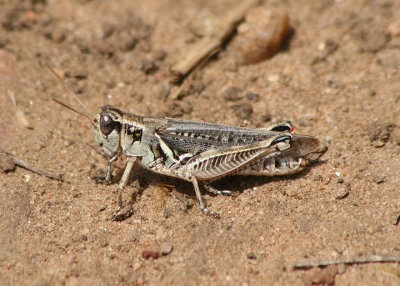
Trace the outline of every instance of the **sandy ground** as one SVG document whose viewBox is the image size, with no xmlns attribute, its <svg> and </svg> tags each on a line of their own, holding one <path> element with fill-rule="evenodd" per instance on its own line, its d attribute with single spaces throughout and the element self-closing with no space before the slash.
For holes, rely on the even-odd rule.
<svg viewBox="0 0 400 286">
<path fill-rule="evenodd" d="M 194 45 L 207 25 L 239 2 L 231 0 L 174 1 L 170 0 L 132 1 L 77 0 L 73 1 L 0 1 L 0 72 L 1 82 L 0 117 L 0 148 L 39 168 L 62 174 L 66 182 L 54 181 L 21 168 L 11 169 L 2 159 L 0 174 L 0 285 L 190 285 L 308 285 L 321 283 L 343 285 L 400 285 L 400 266 L 395 263 L 372 263 L 297 270 L 290 268 L 295 261 L 357 257 L 368 255 L 400 255 L 400 199 L 398 171 L 400 167 L 400 2 L 395 0 L 311 1 L 265 1 L 264 7 L 288 9 L 294 33 L 285 48 L 272 58 L 254 65 L 237 64 L 234 48 L 229 44 L 199 72 L 191 89 L 178 101 L 168 96 L 177 88 L 169 83 L 169 69 L 183 53 Z M 93 177 L 105 174 L 106 162 L 93 141 L 91 127 L 84 118 L 54 103 L 51 98 L 57 98 L 80 109 L 74 100 L 66 96 L 54 76 L 41 65 L 50 62 L 93 113 L 103 104 L 111 104 L 127 112 L 165 116 L 245 126 L 260 127 L 285 119 L 293 120 L 297 133 L 314 135 L 327 142 L 329 149 L 319 162 L 300 174 L 281 178 L 231 177 L 215 183 L 217 187 L 235 191 L 231 197 L 203 195 L 209 207 L 220 214 L 220 219 L 202 215 L 190 184 L 135 168 L 123 200 L 134 197 L 134 214 L 124 221 L 116 222 L 109 219 L 116 206 L 116 188 L 124 167 L 124 159 L 118 161 L 113 171 L 115 177 L 110 185 L 96 184 Z M 12 94 L 32 129 L 24 127 L 6 91 Z M 157 259 L 144 259 L 143 254 L 162 251 L 168 254 Z M 238 92 L 233 99 L 228 95 L 233 89 Z"/>
</svg>

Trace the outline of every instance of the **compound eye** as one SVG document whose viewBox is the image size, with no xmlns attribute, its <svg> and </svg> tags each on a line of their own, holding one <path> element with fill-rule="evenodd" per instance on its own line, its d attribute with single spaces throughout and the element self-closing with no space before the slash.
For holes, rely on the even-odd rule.
<svg viewBox="0 0 400 286">
<path fill-rule="evenodd" d="M 100 131 L 101 131 L 103 135 L 107 136 L 108 135 L 117 127 L 119 123 L 113 120 L 111 116 L 109 115 L 101 115 L 100 118 Z"/>
</svg>

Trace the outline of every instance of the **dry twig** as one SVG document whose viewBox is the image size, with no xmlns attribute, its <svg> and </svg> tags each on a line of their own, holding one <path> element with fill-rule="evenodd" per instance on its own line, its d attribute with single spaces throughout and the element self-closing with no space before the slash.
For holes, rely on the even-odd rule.
<svg viewBox="0 0 400 286">
<path fill-rule="evenodd" d="M 16 165 L 26 169 L 35 173 L 46 177 L 50 179 L 61 181 L 65 181 L 62 178 L 61 174 L 47 172 L 47 171 L 37 168 L 31 167 L 31 166 L 14 155 L 5 151 L 0 150 L 0 158 L 3 157 L 8 161 L 8 163 Z"/>
<path fill-rule="evenodd" d="M 180 80 L 190 72 L 204 59 L 208 57 L 209 58 L 218 51 L 220 50 L 220 48 L 229 37 L 233 33 L 240 21 L 242 21 L 248 11 L 260 2 L 259 0 L 248 0 L 242 2 L 225 16 L 221 20 L 213 29 L 209 34 L 205 36 L 180 59 L 171 69 L 173 76 L 172 81 L 176 82 Z"/>
<path fill-rule="evenodd" d="M 197 72 L 208 62 L 210 58 L 220 50 L 220 47 L 217 47 L 215 51 L 211 51 L 209 55 L 203 59 L 201 61 L 193 70 L 185 81 L 186 82 L 182 83 L 180 87 L 171 95 L 171 99 L 178 99 L 181 93 L 190 87 L 193 82 L 194 77 Z"/>
<path fill-rule="evenodd" d="M 378 263 L 391 262 L 400 263 L 400 255 L 367 255 L 365 256 L 353 257 L 347 258 L 343 258 L 328 260 L 322 260 L 300 261 L 294 262 L 291 266 L 293 270 L 303 269 L 306 268 L 326 266 L 338 264 L 353 264 L 374 263 Z"/>
</svg>

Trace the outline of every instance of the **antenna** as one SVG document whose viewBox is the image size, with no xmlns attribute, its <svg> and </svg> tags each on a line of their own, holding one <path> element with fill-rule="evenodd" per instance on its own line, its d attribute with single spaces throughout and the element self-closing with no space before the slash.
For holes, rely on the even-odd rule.
<svg viewBox="0 0 400 286">
<path fill-rule="evenodd" d="M 44 62 L 44 64 L 56 77 L 61 83 L 64 89 L 77 100 L 78 103 L 85 109 L 87 113 L 90 114 L 90 112 L 88 109 L 78 97 L 67 85 L 63 80 L 51 66 L 46 62 Z M 73 109 L 64 104 L 61 104 L 61 102 L 53 99 L 56 102 L 80 114 L 84 115 L 84 114 Z M 90 117 L 87 115 L 84 116 L 88 118 Z"/>
<path fill-rule="evenodd" d="M 66 108 L 83 116 L 88 119 L 93 126 L 95 126 L 92 121 L 88 116 L 88 115 L 85 114 L 75 109 L 60 101 L 54 98 L 52 98 L 52 100 Z"/>
</svg>

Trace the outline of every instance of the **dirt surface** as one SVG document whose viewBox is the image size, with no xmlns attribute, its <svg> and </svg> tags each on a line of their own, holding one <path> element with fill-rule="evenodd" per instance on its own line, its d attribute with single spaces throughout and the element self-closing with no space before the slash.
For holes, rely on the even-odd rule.
<svg viewBox="0 0 400 286">
<path fill-rule="evenodd" d="M 0 115 L 0 148 L 37 167 L 62 174 L 66 182 L 51 180 L 2 160 L 0 168 L 0 285 L 142 285 L 266 285 L 306 285 L 321 283 L 343 285 L 400 285 L 400 266 L 394 263 L 372 263 L 300 270 L 292 270 L 291 266 L 294 261 L 356 257 L 363 255 L 400 255 L 400 180 L 398 174 L 400 167 L 400 2 L 395 0 L 313 1 L 266 1 L 262 6 L 288 10 L 294 32 L 285 47 L 271 59 L 252 65 L 238 64 L 233 46 L 229 44 L 198 73 L 191 89 L 176 101 L 168 96 L 177 88 L 169 83 L 169 68 L 200 39 L 203 30 L 238 2 L 231 0 L 174 1 L 170 0 L 130 1 L 77 0 L 73 1 L 0 1 L 0 80 L 1 84 Z M 293 120 L 297 133 L 319 136 L 330 147 L 319 162 L 300 174 L 281 178 L 232 177 L 216 182 L 215 187 L 234 190 L 232 197 L 203 195 L 209 208 L 221 214 L 219 219 L 203 215 L 198 206 L 191 184 L 135 168 L 124 196 L 125 203 L 133 196 L 133 216 L 121 222 L 110 221 L 110 217 L 116 207 L 116 188 L 124 167 L 124 159 L 118 161 L 113 171 L 114 179 L 110 185 L 96 184 L 93 177 L 105 174 L 106 161 L 96 146 L 87 120 L 49 100 L 54 97 L 82 110 L 62 89 L 52 74 L 41 65 L 45 61 L 54 67 L 93 113 L 103 104 L 111 104 L 127 112 L 165 116 L 253 127 L 267 126 L 284 119 Z M 20 114 L 16 111 L 6 91 L 14 95 Z M 161 250 L 165 255 L 154 259 Z"/>
</svg>

